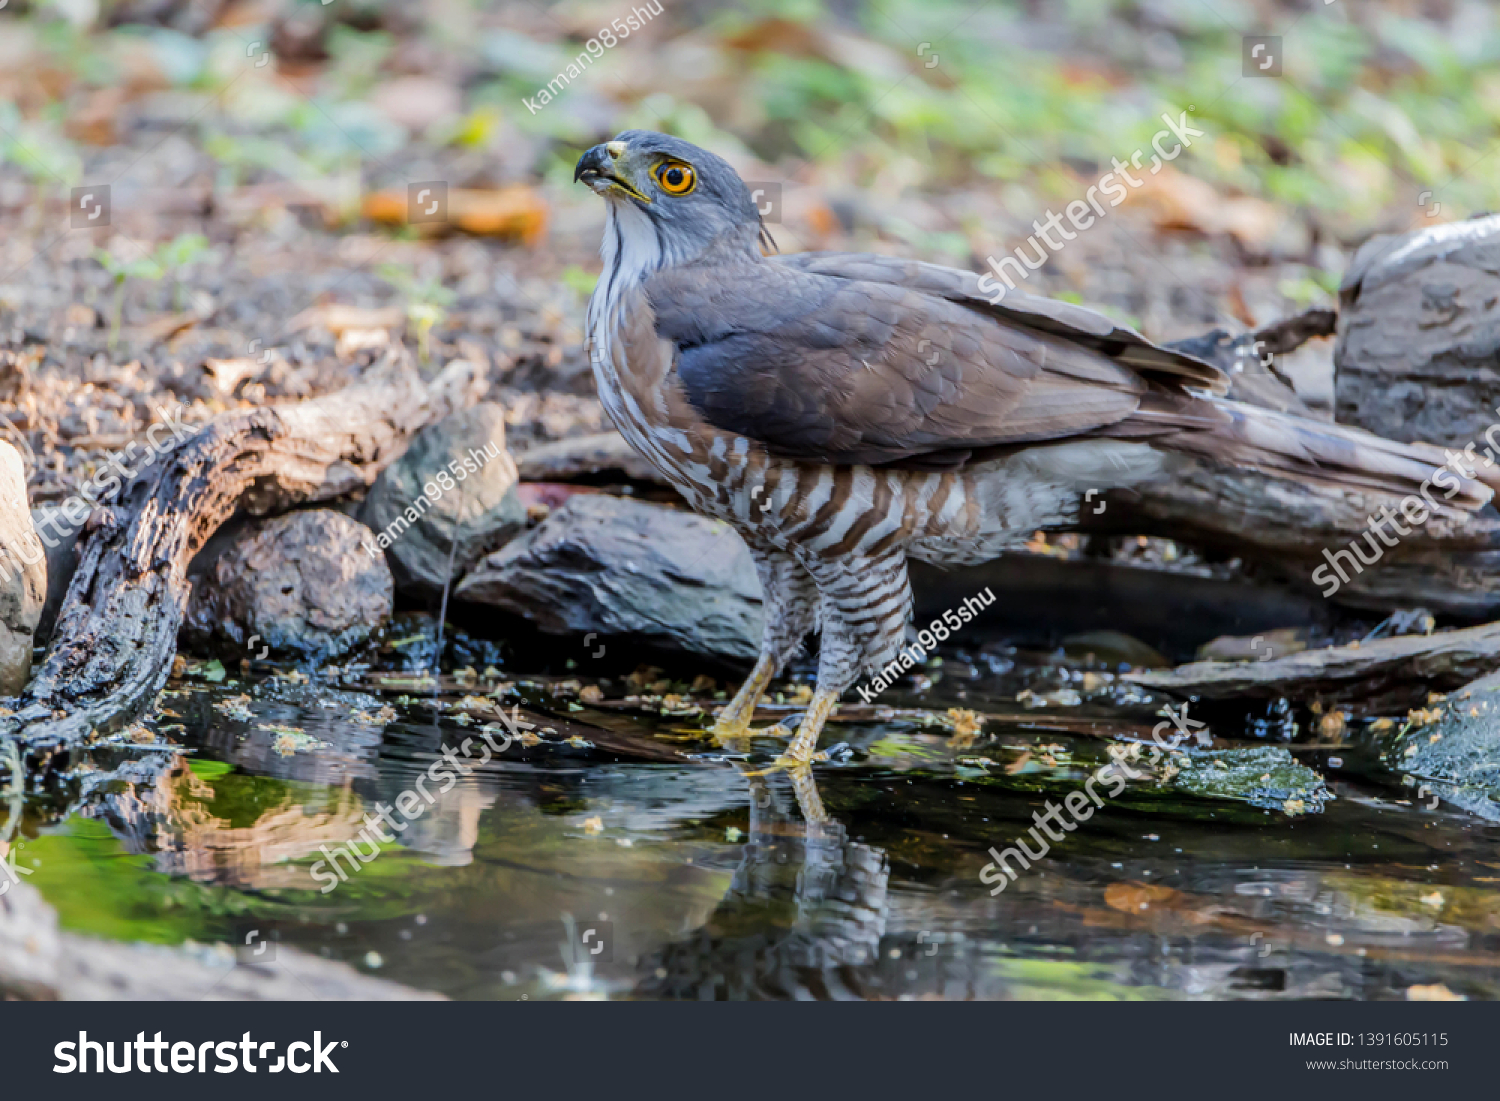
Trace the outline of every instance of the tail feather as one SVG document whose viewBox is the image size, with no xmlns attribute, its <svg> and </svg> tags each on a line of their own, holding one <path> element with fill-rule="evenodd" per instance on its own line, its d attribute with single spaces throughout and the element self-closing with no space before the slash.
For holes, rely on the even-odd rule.
<svg viewBox="0 0 1500 1101">
<path fill-rule="evenodd" d="M 1356 428 L 1314 421 L 1243 403 L 1152 391 L 1133 415 L 1097 434 L 1148 442 L 1154 447 L 1341 488 L 1383 492 L 1398 496 L 1422 495 L 1471 512 L 1485 506 L 1500 487 L 1500 466 L 1471 456 L 1449 465 L 1447 453 L 1429 444 L 1393 442 Z"/>
</svg>

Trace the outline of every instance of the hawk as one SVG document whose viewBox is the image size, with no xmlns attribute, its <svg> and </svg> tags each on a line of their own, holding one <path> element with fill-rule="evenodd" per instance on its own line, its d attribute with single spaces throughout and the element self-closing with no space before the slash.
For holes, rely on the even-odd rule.
<svg viewBox="0 0 1500 1101">
<path fill-rule="evenodd" d="M 973 273 L 877 255 L 826 253 L 763 256 L 764 226 L 748 188 L 724 160 L 679 138 L 633 129 L 582 154 L 574 176 L 607 200 L 602 272 L 588 307 L 588 341 L 599 397 L 618 431 L 700 512 L 729 522 L 747 543 L 764 590 L 765 623 L 760 655 L 747 681 L 715 720 L 719 737 L 743 737 L 766 686 L 814 630 L 821 633 L 816 692 L 782 761 L 802 766 L 814 760 L 818 734 L 843 693 L 864 673 L 886 667 L 902 648 L 912 608 L 907 559 L 951 567 L 988 560 L 1042 528 L 1075 524 L 1087 493 L 1170 477 L 1184 456 L 1357 489 L 1407 492 L 1434 473 L 1433 458 L 1416 447 L 1223 399 L 1229 379 L 1218 367 L 1165 347 L 1088 309 L 1014 291 L 992 302 Z M 1465 477 L 1456 504 L 1482 508 L 1491 491 Z"/>
</svg>

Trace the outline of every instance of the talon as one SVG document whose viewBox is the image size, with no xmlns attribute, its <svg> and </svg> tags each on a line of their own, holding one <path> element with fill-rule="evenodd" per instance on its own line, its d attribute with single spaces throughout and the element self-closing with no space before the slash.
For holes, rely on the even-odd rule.
<svg viewBox="0 0 1500 1101">
<path fill-rule="evenodd" d="M 740 724 L 729 724 L 715 723 L 706 733 L 721 744 L 742 739 L 761 737 L 790 738 L 794 732 L 779 722 L 759 728 L 751 727 L 748 721 Z"/>
<path fill-rule="evenodd" d="M 809 768 L 814 763 L 826 762 L 830 759 L 828 752 L 818 752 L 805 757 L 788 752 L 775 760 L 772 765 L 790 770 L 797 768 Z"/>
</svg>

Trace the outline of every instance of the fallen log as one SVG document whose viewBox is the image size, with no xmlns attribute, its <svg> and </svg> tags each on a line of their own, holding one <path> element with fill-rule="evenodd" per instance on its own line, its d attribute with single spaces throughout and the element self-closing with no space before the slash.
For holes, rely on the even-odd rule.
<svg viewBox="0 0 1500 1101">
<path fill-rule="evenodd" d="M 455 360 L 435 379 L 425 384 L 399 349 L 370 370 L 365 379 L 343 391 L 291 405 L 224 414 L 175 444 L 129 482 L 112 505 L 94 510 L 78 547 L 79 564 L 65 596 L 51 642 L 37 674 L 0 723 L 0 734 L 17 735 L 33 752 L 69 746 L 133 722 L 152 703 L 168 675 L 190 589 L 186 574 L 192 558 L 214 532 L 241 507 L 258 516 L 306 503 L 329 500 L 368 486 L 423 426 L 479 400 L 487 386 L 481 367 Z"/>
<path fill-rule="evenodd" d="M 1314 572 L 1329 565 L 1324 553 L 1339 553 L 1356 540 L 1365 548 L 1370 517 L 1384 507 L 1396 511 L 1401 499 L 1389 494 L 1293 481 L 1207 461 L 1192 460 L 1175 464 L 1172 476 L 1131 491 L 1106 492 L 1102 514 L 1080 516 L 1084 530 L 1101 533 L 1156 535 L 1253 563 L 1256 575 L 1310 594 L 1327 593 L 1329 601 L 1359 609 L 1384 612 L 1421 606 L 1438 613 L 1483 620 L 1500 614 L 1500 520 L 1491 507 L 1474 514 L 1442 506 L 1391 547 L 1385 547 L 1378 561 L 1346 574 L 1331 593 L 1324 588 L 1337 576 L 1331 571 L 1314 580 Z"/>
<path fill-rule="evenodd" d="M 1396 510 L 1401 500 L 1391 495 L 1293 481 L 1258 472 L 1183 457 L 1174 463 L 1167 478 L 1132 490 L 1108 491 L 1080 516 L 1079 530 L 1099 535 L 1155 535 L 1251 563 L 1257 579 L 1281 584 L 1305 596 L 1321 596 L 1322 585 L 1311 577 L 1326 562 L 1323 551 L 1338 552 L 1353 540 L 1365 538 L 1370 519 L 1383 505 Z M 1442 506 L 1370 567 L 1342 582 L 1331 600 L 1344 606 L 1383 613 L 1420 606 L 1439 613 L 1479 620 L 1500 615 L 1500 517 L 1488 509 L 1478 514 Z M 660 477 L 632 462 L 629 445 L 615 432 L 538 447 L 516 457 L 523 481 L 585 478 L 605 470 L 660 483 Z M 979 573 L 962 569 L 952 573 L 953 587 L 972 591 Z M 1296 396 L 1267 374 L 1266 378 L 1288 397 L 1281 407 L 1298 413 Z M 1434 452 L 1434 467 L 1442 464 L 1442 454 Z M 1281 336 L 1285 345 L 1297 336 Z"/>
<path fill-rule="evenodd" d="M 1383 639 L 1297 653 L 1260 661 L 1191 663 L 1172 670 L 1152 670 L 1124 674 L 1122 678 L 1154 690 L 1213 700 L 1290 698 L 1354 704 L 1363 713 L 1424 705 L 1430 691 L 1454 689 L 1500 667 L 1500 622 L 1466 629 Z"/>
</svg>

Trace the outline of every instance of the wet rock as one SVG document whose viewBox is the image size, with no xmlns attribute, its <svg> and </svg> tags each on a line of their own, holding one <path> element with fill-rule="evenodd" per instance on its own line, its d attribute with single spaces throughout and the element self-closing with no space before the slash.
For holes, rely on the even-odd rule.
<svg viewBox="0 0 1500 1101">
<path fill-rule="evenodd" d="M 33 525 L 39 533 L 44 533 L 46 586 L 45 599 L 35 634 L 37 643 L 45 643 L 51 636 L 64 596 L 78 565 L 78 544 L 81 532 L 78 526 L 69 521 L 62 506 L 55 504 L 41 504 L 32 509 L 31 514 Z"/>
<path fill-rule="evenodd" d="M 1332 797 L 1321 775 L 1296 761 L 1286 748 L 1279 746 L 1261 746 L 1244 749 L 1188 749 L 1172 759 L 1179 771 L 1172 777 L 1172 784 L 1179 790 L 1197 797 L 1239 802 L 1292 815 L 1318 813 Z"/>
<path fill-rule="evenodd" d="M 1062 641 L 1062 648 L 1068 656 L 1082 661 L 1103 662 L 1113 667 L 1128 666 L 1135 668 L 1169 668 L 1172 663 L 1155 649 L 1138 639 L 1119 631 L 1109 630 L 1098 630 L 1069 636 Z"/>
<path fill-rule="evenodd" d="M 1500 373 L 1495 369 L 1500 352 L 1500 215 L 1491 215 L 1398 236 L 1377 236 L 1360 248 L 1342 281 L 1336 351 L 1336 418 L 1394 440 L 1484 446 L 1484 431 L 1496 422 L 1495 406 L 1500 400 Z"/>
<path fill-rule="evenodd" d="M 372 543 L 385 549 L 396 584 L 403 589 L 426 594 L 439 593 L 448 581 L 451 554 L 453 579 L 461 577 L 486 554 L 504 545 L 525 527 L 526 509 L 516 491 L 517 470 L 506 449 L 504 409 L 495 403 L 483 403 L 448 417 L 420 432 L 405 453 L 378 477 L 367 497 L 359 517 L 373 532 Z"/>
<path fill-rule="evenodd" d="M 384 557 L 365 550 L 370 530 L 340 513 L 322 509 L 293 513 L 250 526 L 216 560 L 193 589 L 184 629 L 194 645 L 234 649 L 241 656 L 258 655 L 262 647 L 312 660 L 325 660 L 360 644 L 392 613 L 393 583 Z"/>
<path fill-rule="evenodd" d="M 0 442 L 0 696 L 15 696 L 23 690 L 29 677 L 35 635 L 47 594 L 47 559 L 44 546 L 35 529 L 27 503 L 24 468 L 20 455 L 11 444 Z"/>
<path fill-rule="evenodd" d="M 467 667 L 477 669 L 505 664 L 503 648 L 493 640 L 473 637 L 461 628 L 446 623 L 441 633 L 442 654 L 439 654 L 439 625 L 435 616 L 419 611 L 406 611 L 395 615 L 377 637 L 381 664 L 405 673 L 430 673 L 435 666 L 456 669 Z"/>
<path fill-rule="evenodd" d="M 1500 822 L 1500 673 L 1493 673 L 1421 708 L 1413 709 L 1383 756 L 1387 766 L 1409 778 L 1418 804 L 1433 810 L 1438 799 L 1490 821 Z"/>
<path fill-rule="evenodd" d="M 545 632 L 635 636 L 658 645 L 741 659 L 754 658 L 758 651 L 762 625 L 761 588 L 746 547 L 729 526 L 669 507 L 600 495 L 573 496 L 537 528 L 484 560 L 455 590 L 457 599 L 499 607 L 526 618 Z"/>
<path fill-rule="evenodd" d="M 198 1001 L 211 996 L 216 1000 L 371 1000 L 434 999 L 440 996 L 361 974 L 352 967 L 286 946 L 278 948 L 278 966 L 237 966 L 233 951 L 226 946 L 204 947 L 112 943 L 59 930 L 57 914 L 30 883 L 17 882 L 0 897 L 0 994 L 21 999 L 147 1001 L 163 1000 Z"/>
<path fill-rule="evenodd" d="M 1432 689 L 1456 688 L 1500 665 L 1500 623 L 1424 635 L 1385 638 L 1287 654 L 1254 661 L 1198 661 L 1169 670 L 1132 672 L 1125 679 L 1157 691 L 1209 699 L 1299 699 L 1349 703 L 1363 712 L 1416 704 Z"/>
<path fill-rule="evenodd" d="M 1278 657 L 1302 652 L 1308 649 L 1310 633 L 1305 629 L 1289 628 L 1269 631 L 1251 636 L 1219 636 L 1200 647 L 1196 655 L 1198 662 L 1268 661 Z"/>
</svg>

